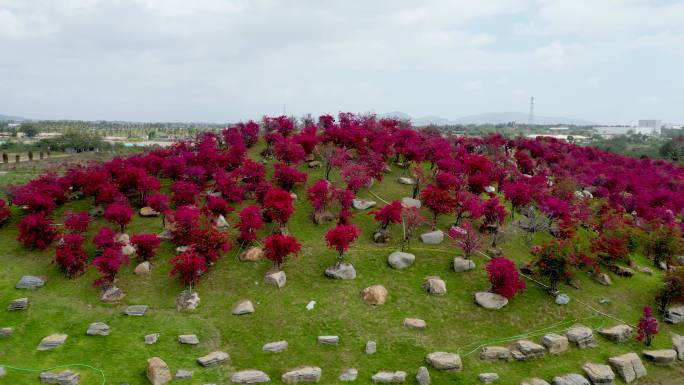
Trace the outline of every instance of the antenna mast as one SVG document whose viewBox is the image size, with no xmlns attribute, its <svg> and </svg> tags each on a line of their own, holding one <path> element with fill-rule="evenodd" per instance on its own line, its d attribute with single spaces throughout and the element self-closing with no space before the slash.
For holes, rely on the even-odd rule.
<svg viewBox="0 0 684 385">
<path fill-rule="evenodd" d="M 534 96 L 532 96 L 530 100 L 529 119 L 529 125 L 533 125 L 534 123 Z"/>
</svg>

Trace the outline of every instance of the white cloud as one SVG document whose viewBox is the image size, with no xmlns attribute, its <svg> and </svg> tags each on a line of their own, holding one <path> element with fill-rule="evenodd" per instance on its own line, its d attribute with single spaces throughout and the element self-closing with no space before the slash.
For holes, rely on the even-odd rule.
<svg viewBox="0 0 684 385">
<path fill-rule="evenodd" d="M 469 91 L 474 91 L 481 90 L 483 87 L 483 82 L 480 80 L 470 80 L 472 81 L 467 81 L 463 83 L 463 89 Z"/>
</svg>

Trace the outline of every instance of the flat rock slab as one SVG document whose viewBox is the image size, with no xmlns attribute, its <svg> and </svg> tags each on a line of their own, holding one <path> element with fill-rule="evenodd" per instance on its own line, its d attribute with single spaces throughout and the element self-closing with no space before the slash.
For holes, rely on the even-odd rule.
<svg viewBox="0 0 684 385">
<path fill-rule="evenodd" d="M 40 351 L 50 350 L 54 349 L 64 344 L 68 338 L 68 334 L 53 334 L 43 338 L 36 349 Z"/>
<path fill-rule="evenodd" d="M 432 352 L 427 355 L 425 359 L 426 363 L 430 365 L 434 368 L 441 371 L 455 372 L 460 371 L 463 369 L 462 361 L 460 356 L 458 354 L 445 352 Z"/>
<path fill-rule="evenodd" d="M 606 365 L 588 362 L 583 365 L 582 368 L 592 384 L 595 385 L 613 385 L 614 383 L 615 375 L 610 366 Z"/>
<path fill-rule="evenodd" d="M 421 201 L 420 200 L 408 197 L 404 197 L 401 199 L 401 203 L 402 207 L 407 208 L 413 208 L 420 209 L 422 205 Z"/>
<path fill-rule="evenodd" d="M 178 338 L 178 342 L 182 344 L 196 345 L 199 344 L 199 340 L 197 336 L 193 334 L 189 334 L 191 335 L 179 335 Z"/>
<path fill-rule="evenodd" d="M 471 270 L 475 268 L 476 267 L 475 262 L 469 259 L 466 259 L 462 257 L 455 257 L 453 261 L 453 270 L 458 273 L 458 272 L 462 272 Z"/>
<path fill-rule="evenodd" d="M 253 303 L 249 300 L 242 300 L 239 302 L 233 307 L 232 312 L 233 315 L 243 315 L 250 314 L 254 313 L 254 308 Z"/>
<path fill-rule="evenodd" d="M 29 301 L 28 298 L 20 298 L 11 301 L 7 308 L 8 311 L 20 311 L 24 310 L 28 308 Z"/>
<path fill-rule="evenodd" d="M 80 374 L 69 370 L 57 372 L 48 371 L 40 373 L 40 378 L 41 382 L 49 384 L 70 385 L 77 385 L 80 381 Z"/>
<path fill-rule="evenodd" d="M 684 360 L 684 336 L 673 333 L 672 336 L 672 342 L 674 350 L 677 352 L 677 359 L 680 360 Z M 2 331 L 0 329 L 0 336 L 2 335 Z"/>
<path fill-rule="evenodd" d="M 133 316 L 143 316 L 147 311 L 149 307 L 146 305 L 132 305 L 127 307 L 124 311 L 126 315 Z"/>
<path fill-rule="evenodd" d="M 633 328 L 629 326 L 624 324 L 620 324 L 609 328 L 605 328 L 598 331 L 600 335 L 614 342 L 619 343 L 623 343 L 631 340 L 633 336 Z"/>
<path fill-rule="evenodd" d="M 0 338 L 7 338 L 13 335 L 14 329 L 10 327 L 2 327 L 4 328 L 0 328 Z"/>
<path fill-rule="evenodd" d="M 486 292 L 478 292 L 474 294 L 475 302 L 479 305 L 487 309 L 493 310 L 497 310 L 502 308 L 507 305 L 508 301 L 505 297 L 494 293 Z"/>
<path fill-rule="evenodd" d="M 405 382 L 406 378 L 406 372 L 402 371 L 382 371 L 375 373 L 372 377 L 372 383 L 401 383 Z"/>
<path fill-rule="evenodd" d="M 443 242 L 444 238 L 444 232 L 440 230 L 436 230 L 436 231 L 427 232 L 420 235 L 421 241 L 426 244 L 435 245 L 441 244 Z"/>
<path fill-rule="evenodd" d="M 496 361 L 500 360 L 507 361 L 511 358 L 511 352 L 508 348 L 500 346 L 488 346 L 482 348 L 480 352 L 480 359 L 486 361 Z"/>
<path fill-rule="evenodd" d="M 113 285 L 111 285 L 103 290 L 102 294 L 100 298 L 102 302 L 109 303 L 117 303 L 121 301 L 125 296 L 124 292 L 119 288 Z"/>
<path fill-rule="evenodd" d="M 194 372 L 182 369 L 179 369 L 174 376 L 175 379 L 189 379 L 193 377 Z"/>
<path fill-rule="evenodd" d="M 354 368 L 348 368 L 343 371 L 338 378 L 340 382 L 341 381 L 344 382 L 354 381 L 357 379 L 358 375 L 358 370 Z"/>
<path fill-rule="evenodd" d="M 16 284 L 15 287 L 17 289 L 36 289 L 44 286 L 45 282 L 41 277 L 27 275 L 22 277 Z"/>
<path fill-rule="evenodd" d="M 357 199 L 353 199 L 352 203 L 354 208 L 358 210 L 365 210 L 374 207 L 377 203 L 374 201 L 365 200 Z"/>
<path fill-rule="evenodd" d="M 673 306 L 667 309 L 665 315 L 665 321 L 672 324 L 676 324 L 684 322 L 684 305 L 679 305 Z"/>
<path fill-rule="evenodd" d="M 514 359 L 519 361 L 523 361 L 535 358 L 544 356 L 546 350 L 544 346 L 540 345 L 528 340 L 518 340 L 513 344 L 513 348 L 511 350 L 511 354 Z"/>
<path fill-rule="evenodd" d="M 101 322 L 96 322 L 90 324 L 86 332 L 87 335 L 94 336 L 108 336 L 110 327 L 106 324 Z"/>
<path fill-rule="evenodd" d="M 284 287 L 286 282 L 286 275 L 284 271 L 279 271 L 271 273 L 270 273 L 265 276 L 265 283 L 270 284 L 280 288 Z"/>
<path fill-rule="evenodd" d="M 321 377 L 322 371 L 320 367 L 310 366 L 304 366 L 285 372 L 281 377 L 281 379 L 284 383 L 289 384 L 312 382 L 319 382 Z"/>
<path fill-rule="evenodd" d="M 395 251 L 389 255 L 388 259 L 388 263 L 392 268 L 400 270 L 407 268 L 414 263 L 416 258 L 414 254 L 399 251 Z"/>
<path fill-rule="evenodd" d="M 555 377 L 552 380 L 552 385 L 591 385 L 589 381 L 583 376 L 575 373 L 573 373 Z"/>
<path fill-rule="evenodd" d="M 403 326 L 413 329 L 424 330 L 426 327 L 426 323 L 424 320 L 416 318 L 405 318 L 403 322 Z"/>
<path fill-rule="evenodd" d="M 284 341 L 279 341 L 267 343 L 262 347 L 262 351 L 267 352 L 276 353 L 281 352 L 287 349 L 289 345 L 287 341 L 283 340 Z"/>
<path fill-rule="evenodd" d="M 568 350 L 569 346 L 569 342 L 567 337 L 553 333 L 544 335 L 541 339 L 541 344 L 547 349 L 550 354 L 560 354 Z"/>
<path fill-rule="evenodd" d="M 204 356 L 198 358 L 197 361 L 200 365 L 207 367 L 216 365 L 227 361 L 230 359 L 229 354 L 221 351 L 215 351 Z"/>
<path fill-rule="evenodd" d="M 580 349 L 591 348 L 599 346 L 594 338 L 592 329 L 582 325 L 575 325 L 566 331 L 566 336 L 570 342 L 577 344 Z"/>
<path fill-rule="evenodd" d="M 336 279 L 347 280 L 356 279 L 356 272 L 354 266 L 350 263 L 342 262 L 330 267 L 325 270 L 325 276 Z"/>
<path fill-rule="evenodd" d="M 145 344 L 150 345 L 155 344 L 160 336 L 160 333 L 153 333 L 151 334 L 145 335 L 144 339 L 145 343 Z"/>
<path fill-rule="evenodd" d="M 478 375 L 478 379 L 483 383 L 488 384 L 492 383 L 498 380 L 500 376 L 496 373 L 482 373 Z"/>
<path fill-rule="evenodd" d="M 668 365 L 672 364 L 676 361 L 677 357 L 677 352 L 673 349 L 663 349 L 659 350 L 647 350 L 643 351 L 643 354 L 646 359 L 658 365 Z"/>
<path fill-rule="evenodd" d="M 416 183 L 415 179 L 410 177 L 400 177 L 399 176 L 398 181 L 400 184 L 411 185 L 415 185 Z"/>
<path fill-rule="evenodd" d="M 254 384 L 261 383 L 270 382 L 270 378 L 267 374 L 262 371 L 253 369 L 249 369 L 236 372 L 231 375 L 231 382 L 237 384 Z"/>
<path fill-rule="evenodd" d="M 326 336 L 318 336 L 317 340 L 319 344 L 324 345 L 335 345 L 339 344 L 340 338 L 339 336 L 335 336 L 330 335 Z"/>
<path fill-rule="evenodd" d="M 635 353 L 628 353 L 618 356 L 609 358 L 609 364 L 613 369 L 626 383 L 630 383 L 637 379 L 647 376 L 647 371 L 638 355 Z"/>
</svg>

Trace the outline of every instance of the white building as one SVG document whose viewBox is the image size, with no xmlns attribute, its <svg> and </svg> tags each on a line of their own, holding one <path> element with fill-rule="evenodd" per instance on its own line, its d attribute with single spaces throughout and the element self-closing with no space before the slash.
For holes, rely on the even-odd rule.
<svg viewBox="0 0 684 385">
<path fill-rule="evenodd" d="M 662 124 L 661 120 L 650 119 L 646 120 L 639 120 L 638 125 L 635 132 L 647 135 L 660 135 L 661 131 Z"/>
</svg>

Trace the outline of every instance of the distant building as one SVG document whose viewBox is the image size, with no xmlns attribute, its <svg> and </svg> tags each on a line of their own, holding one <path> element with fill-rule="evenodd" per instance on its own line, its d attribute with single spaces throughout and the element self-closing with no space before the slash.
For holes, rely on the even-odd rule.
<svg viewBox="0 0 684 385">
<path fill-rule="evenodd" d="M 564 131 L 569 130 L 569 127 L 563 126 L 561 127 L 549 127 L 548 129 L 552 131 Z"/>
<path fill-rule="evenodd" d="M 625 135 L 631 132 L 636 132 L 636 127 L 630 126 L 597 126 L 593 128 L 600 134 L 603 135 Z"/>
<path fill-rule="evenodd" d="M 635 132 L 647 135 L 660 135 L 662 126 L 662 122 L 659 120 L 650 119 L 646 120 L 639 120 L 638 125 Z"/>
</svg>

